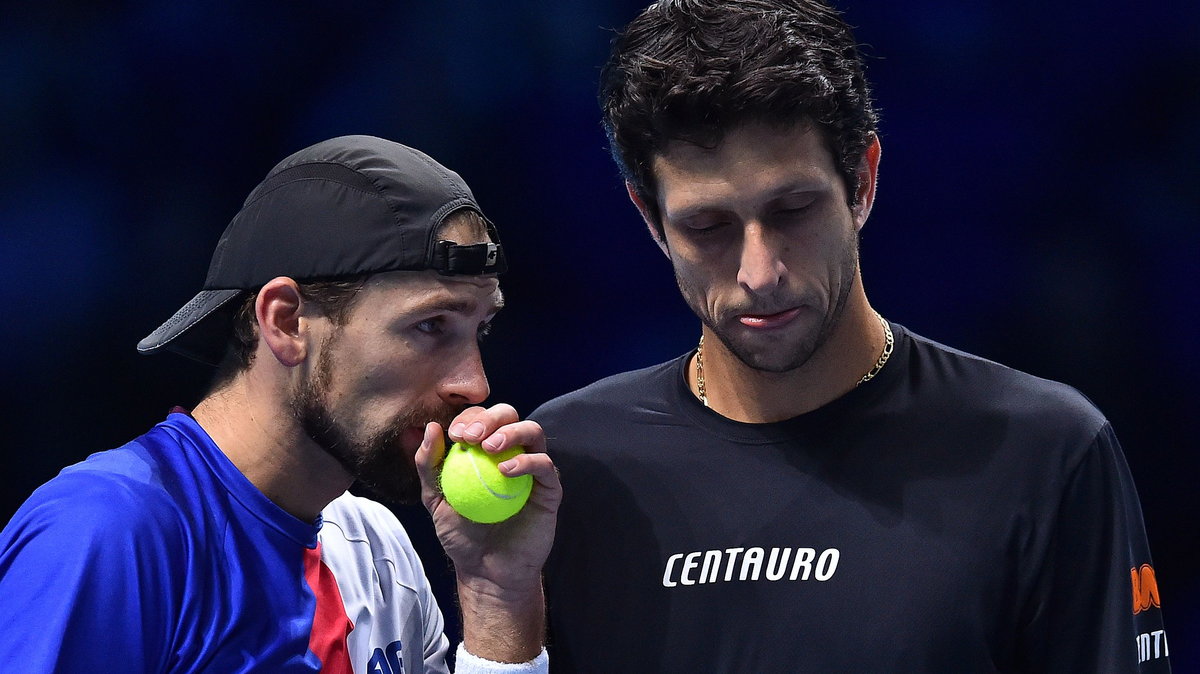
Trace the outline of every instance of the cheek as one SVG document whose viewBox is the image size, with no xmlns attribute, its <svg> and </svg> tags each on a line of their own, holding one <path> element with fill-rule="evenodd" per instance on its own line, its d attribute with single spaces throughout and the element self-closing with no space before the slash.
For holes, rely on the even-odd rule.
<svg viewBox="0 0 1200 674">
<path fill-rule="evenodd" d="M 348 412 L 354 414 L 373 412 L 376 407 L 392 406 L 396 397 L 404 395 L 412 386 L 413 379 L 419 377 L 422 369 L 419 359 L 405 358 L 398 349 L 388 350 L 376 349 L 347 349 L 338 353 L 332 364 L 330 390 L 336 401 Z"/>
<path fill-rule="evenodd" d="M 855 233 L 850 222 L 842 222 L 839 217 L 836 225 L 809 232 L 788 246 L 785 258 L 790 261 L 789 268 L 792 272 L 815 281 L 835 282 L 842 277 L 846 265 L 854 262 L 856 242 Z"/>
<path fill-rule="evenodd" d="M 682 256 L 672 255 L 673 272 L 680 287 L 686 296 L 702 296 L 708 293 L 713 282 L 712 268 L 696 261 Z"/>
<path fill-rule="evenodd" d="M 727 279 L 735 283 L 739 261 L 736 246 L 714 239 L 705 245 L 686 241 L 672 250 L 671 259 L 676 276 L 693 282 L 703 287 L 721 285 Z"/>
<path fill-rule="evenodd" d="M 407 394 L 420 385 L 428 376 L 426 371 L 430 368 L 421 360 L 398 358 L 371 363 L 362 370 L 359 386 L 363 396 L 370 398 L 393 398 Z"/>
<path fill-rule="evenodd" d="M 716 264 L 699 263 L 672 257 L 673 269 L 678 287 L 685 302 L 701 318 L 718 316 L 721 306 L 737 301 L 736 295 L 737 291 L 736 271 L 730 272 L 728 283 L 723 277 Z"/>
<path fill-rule="evenodd" d="M 379 432 L 420 404 L 419 387 L 413 384 L 412 372 L 396 372 L 389 369 L 381 368 L 364 374 L 345 390 L 346 395 L 334 404 L 342 419 L 351 424 L 358 431 L 369 434 Z"/>
</svg>

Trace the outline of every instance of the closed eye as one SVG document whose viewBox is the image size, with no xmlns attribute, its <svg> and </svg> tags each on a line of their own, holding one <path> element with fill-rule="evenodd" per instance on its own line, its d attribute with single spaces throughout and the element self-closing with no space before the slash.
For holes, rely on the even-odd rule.
<svg viewBox="0 0 1200 674">
<path fill-rule="evenodd" d="M 715 233 L 724 227 L 730 224 L 728 221 L 720 220 L 711 221 L 694 221 L 686 224 L 685 227 L 687 232 L 694 234 L 702 235 Z"/>
<path fill-rule="evenodd" d="M 790 226 L 791 225 L 800 225 L 808 221 L 814 211 L 811 204 L 800 206 L 790 206 L 783 208 L 779 208 L 771 212 L 768 220 L 778 225 Z"/>
<path fill-rule="evenodd" d="M 787 196 L 774 202 L 775 209 L 771 211 L 775 216 L 784 217 L 793 217 L 804 213 L 809 210 L 817 203 L 819 195 L 813 192 L 806 192 L 808 193 Z"/>
</svg>

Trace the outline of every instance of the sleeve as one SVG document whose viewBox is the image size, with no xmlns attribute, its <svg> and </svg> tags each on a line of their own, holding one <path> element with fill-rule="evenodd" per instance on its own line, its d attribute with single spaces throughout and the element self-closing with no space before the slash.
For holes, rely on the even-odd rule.
<svg viewBox="0 0 1200 674">
<path fill-rule="evenodd" d="M 1022 637 L 1023 672 L 1061 672 L 1068 671 L 1169 673 L 1167 638 L 1163 627 L 1156 582 L 1145 533 L 1140 505 L 1126 461 L 1110 426 L 1106 423 L 1066 482 L 1054 522 L 1045 563 L 1035 571 L 1034 589 Z"/>
<path fill-rule="evenodd" d="M 383 532 L 388 532 L 395 560 L 406 560 L 408 570 L 402 576 L 404 584 L 415 589 L 417 597 L 417 610 L 420 614 L 421 648 L 422 671 L 428 674 L 446 674 L 449 670 L 447 660 L 450 644 L 445 634 L 444 617 L 430 583 L 424 571 L 423 564 L 405 530 L 394 514 L 379 504 L 371 503 L 376 515 L 371 521 L 374 532 L 372 539 L 377 541 Z M 393 671 L 400 672 L 404 669 L 398 665 Z"/>
<path fill-rule="evenodd" d="M 169 561 L 182 542 L 168 533 L 179 526 L 168 512 L 147 507 L 146 496 L 119 482 L 79 473 L 59 476 L 35 492 L 0 533 L 0 594 L 4 604 L 0 616 L 0 671 L 53 672 L 96 672 L 98 662 L 118 663 L 123 672 L 160 672 L 168 669 L 175 596 L 171 589 L 172 568 Z"/>
<path fill-rule="evenodd" d="M 445 674 L 448 670 L 449 641 L 444 633 L 444 619 L 420 559 L 400 520 L 382 504 L 347 493 L 333 501 L 322 512 L 322 560 L 332 570 L 348 615 L 357 626 L 347 637 L 353 663 L 366 663 L 366 672 L 387 672 L 415 671 Z"/>
</svg>

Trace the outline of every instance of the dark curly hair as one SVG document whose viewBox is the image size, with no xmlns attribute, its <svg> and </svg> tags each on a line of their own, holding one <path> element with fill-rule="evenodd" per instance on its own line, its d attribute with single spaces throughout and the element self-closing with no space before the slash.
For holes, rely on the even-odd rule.
<svg viewBox="0 0 1200 674">
<path fill-rule="evenodd" d="M 817 0 L 662 0 L 645 9 L 613 42 L 612 52 L 601 73 L 600 102 L 612 154 L 627 181 L 649 209 L 661 239 L 663 232 L 651 162 L 673 140 L 714 148 L 728 131 L 745 122 L 758 121 L 786 128 L 801 122 L 817 124 L 854 201 L 859 186 L 856 169 L 877 127 L 878 118 L 863 71 L 862 58 L 849 27 L 837 11 Z"/>
</svg>

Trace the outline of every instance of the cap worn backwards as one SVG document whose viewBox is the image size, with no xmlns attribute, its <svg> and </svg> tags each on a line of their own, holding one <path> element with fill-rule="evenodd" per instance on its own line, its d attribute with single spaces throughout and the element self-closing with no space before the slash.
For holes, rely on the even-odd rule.
<svg viewBox="0 0 1200 674">
<path fill-rule="evenodd" d="M 221 360 L 232 321 L 234 299 L 282 275 L 301 281 L 401 270 L 437 270 L 440 274 L 500 274 L 508 267 L 494 227 L 486 218 L 491 242 L 464 246 L 436 239 L 435 234 L 448 215 L 464 208 L 483 214 L 463 179 L 422 152 L 400 144 L 369 136 L 345 136 L 317 143 L 282 160 L 251 193 L 218 241 L 202 291 L 138 345 L 139 352 L 148 354 L 167 349 L 215 366 Z"/>
</svg>

